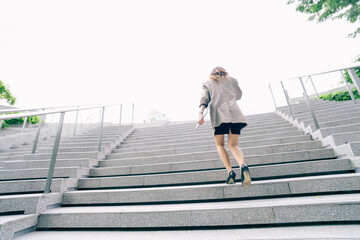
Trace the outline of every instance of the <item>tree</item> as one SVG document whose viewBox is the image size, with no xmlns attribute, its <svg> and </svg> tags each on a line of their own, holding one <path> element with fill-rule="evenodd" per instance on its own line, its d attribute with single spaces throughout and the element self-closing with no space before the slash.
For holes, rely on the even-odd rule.
<svg viewBox="0 0 360 240">
<path fill-rule="evenodd" d="M 296 10 L 303 13 L 310 14 L 309 20 L 317 20 L 318 22 L 322 22 L 329 19 L 340 19 L 344 18 L 351 23 L 360 22 L 360 0 L 288 0 L 288 4 L 292 4 L 296 2 L 298 4 Z M 360 26 L 352 33 L 347 36 L 354 38 L 360 33 Z"/>
<path fill-rule="evenodd" d="M 353 84 L 353 82 L 350 76 L 347 71 L 348 70 L 344 70 L 344 74 L 346 79 L 348 83 Z M 359 78 L 360 78 L 360 67 L 358 67 L 354 69 Z M 360 55 L 357 60 L 354 62 L 360 62 Z M 345 82 L 343 81 L 339 82 L 342 84 Z"/>
<path fill-rule="evenodd" d="M 7 86 L 0 80 L 0 99 L 5 99 L 10 105 L 14 105 L 16 101 L 16 99 L 11 93 Z"/>
</svg>

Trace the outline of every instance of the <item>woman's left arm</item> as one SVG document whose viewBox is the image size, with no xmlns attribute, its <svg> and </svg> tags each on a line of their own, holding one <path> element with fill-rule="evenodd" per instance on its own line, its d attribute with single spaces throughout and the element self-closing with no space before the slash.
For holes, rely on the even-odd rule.
<svg viewBox="0 0 360 240">
<path fill-rule="evenodd" d="M 238 81 L 234 78 L 232 78 L 232 80 L 234 84 L 235 88 L 234 87 L 236 95 L 236 100 L 240 100 L 242 96 L 242 91 L 239 86 Z"/>
</svg>

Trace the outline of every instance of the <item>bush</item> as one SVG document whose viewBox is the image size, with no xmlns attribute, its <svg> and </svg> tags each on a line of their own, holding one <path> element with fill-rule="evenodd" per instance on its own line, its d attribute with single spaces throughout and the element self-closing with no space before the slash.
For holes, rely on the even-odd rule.
<svg viewBox="0 0 360 240">
<path fill-rule="evenodd" d="M 320 99 L 325 100 L 340 102 L 341 101 L 346 101 L 351 100 L 351 97 L 348 91 L 340 91 L 335 93 L 330 93 L 323 95 L 319 95 Z M 353 88 L 352 91 L 355 98 L 356 99 L 360 99 L 360 96 L 356 88 Z"/>
<path fill-rule="evenodd" d="M 17 119 L 12 119 L 6 120 L 3 122 L 2 129 L 10 126 L 11 125 L 19 125 L 24 123 L 25 118 L 21 118 Z M 38 124 L 40 120 L 40 117 L 38 116 L 34 116 L 32 117 L 28 117 L 27 122 L 27 123 L 34 124 Z M 15 114 L 13 113 L 6 113 L 9 114 Z"/>
</svg>

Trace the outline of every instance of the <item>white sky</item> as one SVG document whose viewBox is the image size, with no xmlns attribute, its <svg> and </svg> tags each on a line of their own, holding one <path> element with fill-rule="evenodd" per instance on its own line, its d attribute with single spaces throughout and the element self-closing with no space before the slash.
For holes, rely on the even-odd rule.
<svg viewBox="0 0 360 240">
<path fill-rule="evenodd" d="M 352 39 L 347 38 L 347 34 L 352 33 L 357 26 L 344 21 L 330 21 L 319 24 L 307 21 L 308 15 L 297 13 L 294 5 L 286 5 L 287 0 L 260 0 L 256 1 L 234 0 L 150 0 L 106 1 L 74 0 L 68 1 L 0 0 L 0 79 L 10 86 L 11 91 L 17 98 L 17 107 L 31 107 L 88 104 L 112 104 L 126 102 L 135 102 L 135 121 L 140 122 L 148 119 L 153 110 L 163 113 L 172 121 L 197 119 L 199 99 L 201 91 L 201 83 L 207 80 L 212 69 L 217 66 L 223 66 L 233 77 L 237 78 L 243 91 L 243 99 L 238 103 L 245 114 L 273 111 L 274 107 L 268 87 L 268 82 L 329 69 L 352 65 L 355 58 L 360 52 L 360 38 Z"/>
</svg>

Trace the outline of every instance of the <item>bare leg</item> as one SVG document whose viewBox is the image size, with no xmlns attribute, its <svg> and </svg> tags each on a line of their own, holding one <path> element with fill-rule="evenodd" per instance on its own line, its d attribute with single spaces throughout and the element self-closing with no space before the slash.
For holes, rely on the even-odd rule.
<svg viewBox="0 0 360 240">
<path fill-rule="evenodd" d="M 224 140 L 224 135 L 216 135 L 214 136 L 217 149 L 219 156 L 227 170 L 228 174 L 232 169 L 230 162 L 229 157 L 224 146 L 225 145 Z"/>
<path fill-rule="evenodd" d="M 240 168 L 243 163 L 244 165 L 244 158 L 243 154 L 241 150 L 238 146 L 238 141 L 239 135 L 237 134 L 232 134 L 230 129 L 228 137 L 228 145 L 229 149 L 239 166 Z"/>
<path fill-rule="evenodd" d="M 244 157 L 242 152 L 238 146 L 238 139 L 239 135 L 237 134 L 232 134 L 230 129 L 228 140 L 228 145 L 231 152 L 233 156 L 239 165 L 240 166 L 240 170 L 241 176 L 242 186 L 245 188 L 249 187 L 251 183 L 251 179 L 250 174 L 246 167 L 244 171 L 243 170 L 241 166 L 244 164 Z"/>
</svg>

